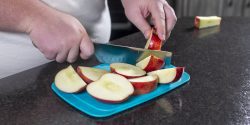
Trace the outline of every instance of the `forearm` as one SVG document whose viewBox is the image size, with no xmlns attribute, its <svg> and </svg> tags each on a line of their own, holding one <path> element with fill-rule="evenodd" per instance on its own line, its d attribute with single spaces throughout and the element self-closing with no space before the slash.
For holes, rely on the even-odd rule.
<svg viewBox="0 0 250 125">
<path fill-rule="evenodd" d="M 45 12 L 46 8 L 50 8 L 46 6 L 48 5 L 43 4 L 40 0 L 0 0 L 0 30 L 14 31 L 21 32 L 29 32 L 31 23 L 39 16 L 41 16 L 44 10 Z"/>
</svg>

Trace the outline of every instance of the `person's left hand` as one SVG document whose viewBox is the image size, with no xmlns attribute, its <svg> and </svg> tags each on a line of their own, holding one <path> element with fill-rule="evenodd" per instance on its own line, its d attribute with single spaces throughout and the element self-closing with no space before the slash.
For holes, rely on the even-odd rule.
<svg viewBox="0 0 250 125">
<path fill-rule="evenodd" d="M 161 40 L 165 40 L 169 37 L 172 30 L 177 20 L 177 18 L 174 11 L 170 5 L 168 4 L 166 0 L 122 0 L 122 3 L 124 7 L 127 18 L 144 34 L 145 38 L 148 38 L 151 30 L 151 25 L 147 22 L 146 18 L 151 15 L 152 19 L 154 25 L 157 30 L 158 35 Z"/>
</svg>

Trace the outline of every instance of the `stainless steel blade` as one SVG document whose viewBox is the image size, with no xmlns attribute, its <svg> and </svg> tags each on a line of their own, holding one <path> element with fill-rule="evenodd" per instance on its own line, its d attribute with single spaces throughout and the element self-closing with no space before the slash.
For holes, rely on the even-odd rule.
<svg viewBox="0 0 250 125">
<path fill-rule="evenodd" d="M 94 43 L 95 49 L 95 55 L 99 62 L 104 63 L 111 63 L 120 62 L 132 64 L 135 64 L 141 60 L 149 56 L 149 55 L 153 55 L 165 60 L 167 58 L 171 58 L 172 54 L 171 52 L 164 51 L 160 51 L 144 49 L 140 48 L 124 46 L 111 44 L 106 44 Z"/>
</svg>

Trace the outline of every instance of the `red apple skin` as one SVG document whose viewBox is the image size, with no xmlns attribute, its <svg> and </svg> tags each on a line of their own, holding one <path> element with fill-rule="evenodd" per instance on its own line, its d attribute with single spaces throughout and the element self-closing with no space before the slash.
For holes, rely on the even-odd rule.
<svg viewBox="0 0 250 125">
<path fill-rule="evenodd" d="M 139 95 L 148 93 L 152 91 L 156 88 L 157 88 L 158 83 L 158 79 L 155 80 L 150 82 L 131 82 L 134 88 L 134 95 Z"/>
<path fill-rule="evenodd" d="M 144 71 L 148 72 L 154 71 L 160 69 L 164 66 L 165 63 L 164 60 L 163 60 L 160 58 L 153 56 L 152 55 L 148 64 L 143 70 L 146 70 Z"/>
<path fill-rule="evenodd" d="M 77 72 L 80 77 L 88 84 L 92 82 L 94 81 L 88 78 L 84 75 L 82 73 L 80 68 L 78 66 L 77 68 Z"/>
<path fill-rule="evenodd" d="M 128 79 L 142 77 L 140 76 L 127 76 L 123 74 L 121 74 L 117 72 L 116 71 L 113 67 L 110 67 L 111 74 L 112 73 L 118 74 L 122 76 L 123 76 Z"/>
<path fill-rule="evenodd" d="M 181 77 L 183 73 L 185 68 L 183 67 L 177 67 L 176 70 L 176 75 L 173 81 L 171 82 L 174 82 L 178 81 Z"/>
<path fill-rule="evenodd" d="M 200 19 L 196 16 L 195 18 L 194 25 L 196 28 L 199 28 Z"/>
<path fill-rule="evenodd" d="M 161 40 L 158 36 L 157 34 L 153 33 L 151 39 L 149 46 L 147 49 L 154 50 L 161 50 L 162 45 L 162 41 Z"/>
<path fill-rule="evenodd" d="M 121 103 L 127 100 L 131 95 L 130 95 L 126 98 L 122 100 L 117 101 L 107 100 L 101 99 L 96 97 L 92 95 L 90 96 L 94 97 L 97 101 L 98 100 L 105 103 Z"/>
</svg>

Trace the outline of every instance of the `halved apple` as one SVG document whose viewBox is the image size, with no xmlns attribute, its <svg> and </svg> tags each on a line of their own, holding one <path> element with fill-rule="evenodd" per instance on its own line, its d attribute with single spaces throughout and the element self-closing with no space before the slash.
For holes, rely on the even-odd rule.
<svg viewBox="0 0 250 125">
<path fill-rule="evenodd" d="M 77 72 L 82 79 L 87 83 L 89 84 L 90 83 L 98 80 L 98 78 L 99 80 L 101 76 L 109 72 L 105 71 L 107 70 L 97 69 L 99 68 L 86 67 L 82 66 L 78 66 L 77 68 Z"/>
<path fill-rule="evenodd" d="M 157 70 L 162 68 L 164 64 L 165 63 L 163 59 L 157 57 L 152 55 L 151 55 L 146 58 L 137 63 L 136 62 L 136 66 L 137 66 L 141 68 L 145 71 L 148 72 Z"/>
<path fill-rule="evenodd" d="M 152 28 L 149 39 L 148 38 L 147 42 L 145 46 L 145 49 L 156 50 L 161 50 L 162 45 L 162 41 L 158 36 L 156 33 L 155 29 L 153 28 Z"/>
<path fill-rule="evenodd" d="M 153 75 L 149 76 L 145 76 L 137 78 L 129 79 L 129 80 L 132 84 L 135 90 L 134 93 L 136 95 L 144 94 L 148 93 L 152 91 L 157 87 L 158 81 L 158 77 L 156 75 Z"/>
<path fill-rule="evenodd" d="M 80 77 L 76 72 L 71 65 L 67 67 L 68 68 L 63 69 L 56 74 L 55 79 L 55 84 L 58 89 L 64 92 L 69 93 L 74 93 L 79 92 L 85 88 L 86 86 L 86 84 Z"/>
<path fill-rule="evenodd" d="M 135 78 L 143 76 L 147 73 L 142 69 L 136 66 L 130 64 L 122 63 L 113 63 L 111 64 L 110 65 L 110 69 L 112 73 L 120 74 L 121 75 L 127 78 Z"/>
<path fill-rule="evenodd" d="M 104 74 L 100 79 L 95 82 L 88 84 L 87 89 L 86 87 L 88 93 L 95 98 L 103 102 L 110 103 L 119 103 L 125 101 L 129 96 L 133 94 L 134 90 L 134 89 L 131 83 L 124 77 L 120 75 L 112 73 L 106 73 L 108 74 Z"/>
<path fill-rule="evenodd" d="M 171 68 L 158 70 L 154 71 L 148 73 L 148 75 L 157 75 L 159 79 L 159 83 L 164 84 L 165 84 L 177 81 L 180 79 L 184 71 L 184 67 L 174 67 L 176 68 Z"/>
</svg>

